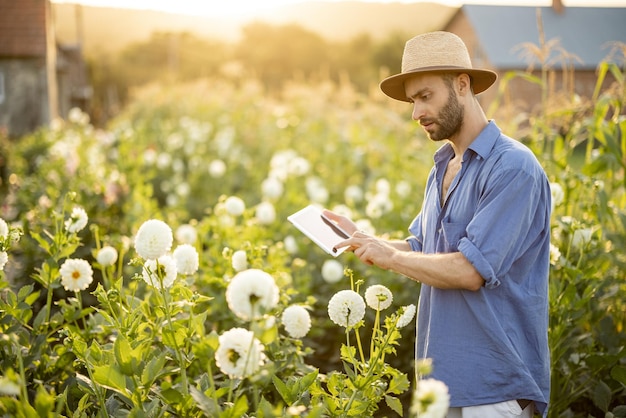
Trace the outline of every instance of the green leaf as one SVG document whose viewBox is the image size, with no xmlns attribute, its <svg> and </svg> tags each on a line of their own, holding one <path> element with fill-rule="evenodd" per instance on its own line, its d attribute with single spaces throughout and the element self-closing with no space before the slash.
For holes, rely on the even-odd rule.
<svg viewBox="0 0 626 418">
<path fill-rule="evenodd" d="M 163 371 L 164 366 L 166 361 L 165 353 L 161 353 L 156 357 L 152 358 L 146 365 L 143 370 L 141 374 L 141 382 L 145 387 L 149 387 L 153 384 L 156 379 Z"/>
<path fill-rule="evenodd" d="M 600 381 L 596 386 L 593 392 L 592 397 L 593 403 L 600 409 L 604 412 L 608 412 L 609 406 L 611 399 L 611 390 L 608 385 L 604 381 Z"/>
<path fill-rule="evenodd" d="M 406 374 L 402 373 L 394 376 L 389 383 L 389 386 L 387 391 L 388 393 L 399 394 L 403 393 L 410 388 L 410 383 Z"/>
<path fill-rule="evenodd" d="M 18 292 L 18 300 L 21 301 L 25 300 L 28 295 L 32 293 L 33 287 L 32 283 L 31 285 L 27 285 L 20 288 Z M 38 292 L 37 295 L 38 297 Z"/>
<path fill-rule="evenodd" d="M 295 402 L 297 398 L 293 396 L 287 385 L 280 379 L 277 376 L 273 375 L 272 380 L 277 390 L 287 405 L 291 405 Z"/>
<path fill-rule="evenodd" d="M 93 378 L 94 382 L 106 388 L 113 390 L 126 396 L 128 396 L 129 392 L 127 388 L 125 377 L 116 365 L 95 365 L 93 368 Z"/>
<path fill-rule="evenodd" d="M 55 398 L 52 394 L 47 393 L 43 386 L 38 386 L 37 393 L 35 399 L 35 408 L 39 417 L 44 417 L 51 416 L 54 410 L 55 402 Z"/>
<path fill-rule="evenodd" d="M 189 390 L 191 396 L 195 402 L 195 406 L 199 408 L 205 415 L 210 417 L 215 416 L 219 416 L 219 407 L 216 401 L 212 398 L 206 395 L 193 386 L 190 386 Z"/>
<path fill-rule="evenodd" d="M 244 394 L 235 400 L 234 405 L 230 408 L 226 409 L 224 415 L 227 417 L 238 418 L 244 416 L 248 410 L 248 403 L 247 398 Z"/>
<path fill-rule="evenodd" d="M 116 360 L 120 367 L 122 372 L 123 373 L 129 376 L 133 375 L 134 361 L 132 350 L 131 346 L 127 339 L 122 335 L 118 335 L 114 343 L 114 352 Z"/>
<path fill-rule="evenodd" d="M 317 369 L 312 372 L 299 379 L 297 386 L 299 395 L 300 394 L 307 390 L 313 383 L 317 378 L 319 372 Z"/>
<path fill-rule="evenodd" d="M 612 368 L 610 373 L 612 378 L 619 382 L 625 389 L 626 387 L 626 367 L 624 366 L 618 365 Z"/>
<path fill-rule="evenodd" d="M 388 406 L 395 412 L 400 416 L 403 416 L 403 407 L 401 401 L 397 398 L 392 396 L 386 395 L 385 396 L 385 401 Z"/>
<path fill-rule="evenodd" d="M 187 338 L 187 328 L 182 325 L 178 323 L 171 324 L 174 329 L 173 333 L 172 330 L 169 326 L 162 330 L 163 343 L 170 347 L 175 349 L 184 345 Z"/>
</svg>

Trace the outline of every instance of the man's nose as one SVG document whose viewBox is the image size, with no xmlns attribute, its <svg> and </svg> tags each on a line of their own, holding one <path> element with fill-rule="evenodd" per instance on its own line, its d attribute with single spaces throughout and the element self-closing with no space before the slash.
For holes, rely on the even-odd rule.
<svg viewBox="0 0 626 418">
<path fill-rule="evenodd" d="M 424 115 L 424 107 L 422 106 L 418 103 L 413 103 L 412 119 L 415 121 L 419 121 Z"/>
</svg>

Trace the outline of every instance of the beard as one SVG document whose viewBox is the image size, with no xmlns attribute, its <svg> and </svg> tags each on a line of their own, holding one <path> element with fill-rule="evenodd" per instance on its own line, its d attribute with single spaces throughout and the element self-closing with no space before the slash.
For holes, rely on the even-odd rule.
<svg viewBox="0 0 626 418">
<path fill-rule="evenodd" d="M 434 141 L 439 141 L 448 139 L 452 137 L 460 131 L 463 122 L 464 114 L 464 109 L 460 104 L 453 90 L 449 88 L 449 93 L 448 100 L 435 119 L 426 122 L 434 123 L 438 129 L 437 128 L 432 131 L 427 131 L 429 138 Z"/>
</svg>

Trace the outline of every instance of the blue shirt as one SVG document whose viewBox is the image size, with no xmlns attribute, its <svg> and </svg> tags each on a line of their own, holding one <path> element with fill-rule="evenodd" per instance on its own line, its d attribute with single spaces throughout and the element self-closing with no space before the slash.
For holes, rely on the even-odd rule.
<svg viewBox="0 0 626 418">
<path fill-rule="evenodd" d="M 433 377 L 446 383 L 449 389 L 451 407 L 471 406 L 520 399 L 534 399 L 540 411 L 546 414 L 549 397 L 550 367 L 547 330 L 548 326 L 548 292 L 551 194 L 548 180 L 543 169 L 531 151 L 522 144 L 504 135 L 492 120 L 463 154 L 462 167 L 450 185 L 443 207 L 440 198 L 445 170 L 454 153 L 450 144 L 443 145 L 434 155 L 435 164 L 428 178 L 422 210 L 408 228 L 412 235 L 407 239 L 414 251 L 429 253 L 461 252 L 486 281 L 479 291 L 439 289 L 422 283 L 418 310 L 416 357 L 433 359 Z"/>
</svg>

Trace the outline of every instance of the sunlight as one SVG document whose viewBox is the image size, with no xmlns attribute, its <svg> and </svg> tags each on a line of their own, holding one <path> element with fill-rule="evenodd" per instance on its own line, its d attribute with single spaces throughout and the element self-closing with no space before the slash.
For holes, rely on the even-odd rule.
<svg viewBox="0 0 626 418">
<path fill-rule="evenodd" d="M 248 16 L 257 14 L 261 14 L 278 6 L 301 2 L 298 0 L 265 0 L 261 1 L 255 0 L 211 0 L 200 2 L 196 0 L 110 0 L 77 0 L 80 4 L 91 6 L 118 8 L 128 8 L 163 11 L 172 13 L 201 16 L 228 17 Z M 56 3 L 75 3 L 76 0 L 52 0 Z"/>
<path fill-rule="evenodd" d="M 207 0 L 203 1 L 191 0 L 64 0 L 51 0 L 55 3 L 78 3 L 90 6 L 117 8 L 126 8 L 152 10 L 196 16 L 205 16 L 231 18 L 238 18 L 254 16 L 260 16 L 280 6 L 305 2 L 305 0 Z M 481 4 L 502 5 L 549 6 L 553 0 L 430 0 L 436 3 L 454 7 L 458 7 L 464 4 Z M 564 6 L 603 6 L 622 7 L 626 6 L 626 0 L 563 0 Z M 386 3 L 390 2 L 411 3 L 419 2 L 421 0 L 358 0 L 365 2 L 373 2 Z M 322 0 L 320 1 L 338 2 L 343 0 Z"/>
</svg>

